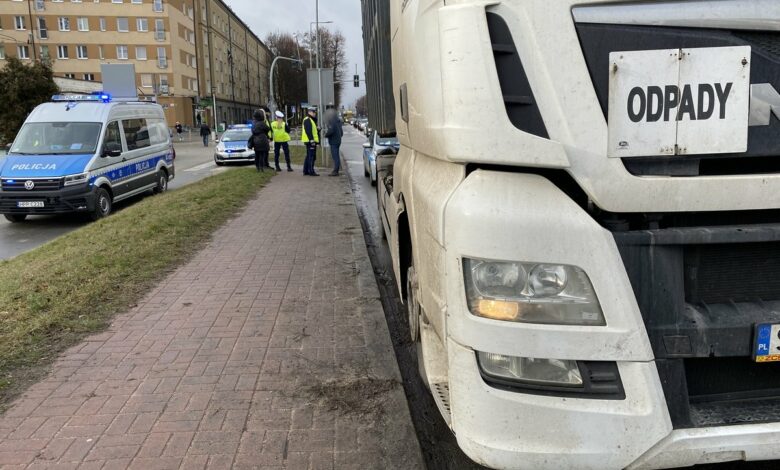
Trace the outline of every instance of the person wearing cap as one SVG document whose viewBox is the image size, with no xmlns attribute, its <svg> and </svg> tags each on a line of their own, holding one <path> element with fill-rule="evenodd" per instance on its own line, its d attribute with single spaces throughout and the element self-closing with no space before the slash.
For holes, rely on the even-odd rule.
<svg viewBox="0 0 780 470">
<path fill-rule="evenodd" d="M 284 151 L 285 160 L 287 165 L 287 171 L 292 172 L 289 149 L 289 143 L 291 139 L 289 126 L 284 119 L 285 115 L 280 111 L 276 111 L 275 116 L 276 117 L 275 121 L 271 123 L 271 128 L 274 145 L 274 154 L 276 171 L 282 171 L 279 162 L 280 150 Z"/>
<path fill-rule="evenodd" d="M 303 121 L 303 132 L 301 138 L 302 143 L 305 145 L 307 150 L 306 157 L 304 164 L 304 175 L 313 176 L 319 176 L 314 169 L 314 165 L 316 158 L 316 147 L 320 143 L 316 119 L 317 109 L 314 107 L 309 107 L 307 111 L 307 116 Z"/>
</svg>

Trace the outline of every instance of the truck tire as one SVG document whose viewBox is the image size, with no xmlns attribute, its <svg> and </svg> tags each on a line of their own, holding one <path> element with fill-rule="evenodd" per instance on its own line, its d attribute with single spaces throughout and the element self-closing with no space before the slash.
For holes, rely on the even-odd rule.
<svg viewBox="0 0 780 470">
<path fill-rule="evenodd" d="M 4 214 L 4 216 L 9 222 L 16 223 L 22 222 L 27 218 L 27 214 Z"/>
<path fill-rule="evenodd" d="M 95 221 L 108 216 L 112 210 L 112 201 L 108 192 L 102 188 L 97 188 L 95 196 L 95 207 L 93 211 L 90 215 L 90 218 Z"/>
<path fill-rule="evenodd" d="M 154 189 L 154 194 L 159 194 L 163 193 L 167 191 L 168 185 L 168 176 L 165 170 L 160 169 L 157 174 L 157 185 Z"/>
<path fill-rule="evenodd" d="M 417 293 L 418 286 L 416 272 L 413 265 L 407 269 L 406 294 L 406 299 L 407 317 L 410 335 L 411 343 L 418 343 L 420 340 L 420 308 Z"/>
</svg>

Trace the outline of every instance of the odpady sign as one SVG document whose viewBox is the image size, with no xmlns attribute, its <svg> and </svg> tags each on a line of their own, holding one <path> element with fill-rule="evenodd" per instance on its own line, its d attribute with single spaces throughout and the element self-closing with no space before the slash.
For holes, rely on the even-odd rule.
<svg viewBox="0 0 780 470">
<path fill-rule="evenodd" d="M 680 121 L 686 118 L 690 120 L 703 120 L 710 119 L 714 114 L 717 100 L 719 120 L 725 119 L 727 102 L 733 85 L 733 82 L 710 84 L 706 83 L 695 85 L 697 89 L 695 93 L 692 85 L 688 84 L 684 85 L 681 94 L 678 85 L 666 85 L 663 89 L 659 86 L 649 86 L 645 89 L 638 87 L 632 88 L 628 95 L 627 104 L 628 115 L 631 121 L 635 123 L 643 121 L 647 122 L 668 121 L 672 119 Z M 677 110 L 676 114 L 672 116 L 672 110 Z"/>
</svg>

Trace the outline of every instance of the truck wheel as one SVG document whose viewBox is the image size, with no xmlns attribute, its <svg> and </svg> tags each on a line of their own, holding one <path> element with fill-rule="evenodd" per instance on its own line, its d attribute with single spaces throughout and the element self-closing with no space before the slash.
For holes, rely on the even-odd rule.
<svg viewBox="0 0 780 470">
<path fill-rule="evenodd" d="M 109 194 L 106 190 L 102 188 L 97 188 L 95 196 L 95 207 L 93 211 L 90 215 L 92 220 L 96 221 L 107 216 L 111 213 L 112 209 L 112 203 L 111 198 Z"/>
<path fill-rule="evenodd" d="M 168 187 L 168 174 L 162 169 L 158 171 L 157 178 L 157 185 L 154 189 L 154 194 L 158 194 L 162 193 L 166 191 Z"/>
<path fill-rule="evenodd" d="M 385 231 L 383 219 L 383 210 L 381 202 L 380 186 L 377 185 L 376 198 L 377 196 L 377 212 L 379 216 L 379 223 L 381 235 L 383 240 L 387 240 L 387 235 Z"/>
<path fill-rule="evenodd" d="M 9 222 L 16 223 L 22 222 L 27 218 L 27 214 L 4 214 L 4 216 Z"/>
<path fill-rule="evenodd" d="M 420 307 L 417 294 L 418 284 L 415 270 L 413 266 L 410 266 L 407 271 L 406 294 L 406 304 L 410 337 L 413 343 L 419 342 L 420 336 L 419 332 L 420 324 Z"/>
</svg>

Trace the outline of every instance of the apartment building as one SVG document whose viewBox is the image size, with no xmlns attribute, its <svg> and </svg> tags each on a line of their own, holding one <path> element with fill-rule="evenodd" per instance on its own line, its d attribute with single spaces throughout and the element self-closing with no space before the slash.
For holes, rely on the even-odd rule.
<svg viewBox="0 0 780 470">
<path fill-rule="evenodd" d="M 226 33 L 209 30 L 216 27 L 196 9 L 202 0 L 0 0 L 0 67 L 5 57 L 14 56 L 24 60 L 50 60 L 56 77 L 101 82 L 100 65 L 106 63 L 121 63 L 132 62 L 135 66 L 138 94 L 149 99 L 155 98 L 165 109 L 169 124 L 178 121 L 194 127 L 202 118 L 209 122 L 213 120 L 211 83 L 220 84 L 214 92 L 217 103 L 217 115 L 221 122 L 237 122 L 236 118 L 244 115 L 237 110 L 257 107 L 268 94 L 261 89 L 261 74 L 267 77 L 268 52 L 266 46 L 219 0 L 210 0 L 209 10 L 218 12 L 219 21 L 230 22 Z M 207 31 L 203 38 L 213 38 L 215 52 L 206 54 L 206 59 L 217 58 L 222 62 L 204 62 L 203 50 L 210 46 L 199 37 L 205 24 Z M 196 17 L 201 32 L 196 34 Z"/>
<path fill-rule="evenodd" d="M 198 68 L 198 80 L 204 95 L 211 94 L 202 100 L 202 108 L 216 102 L 217 123 L 235 123 L 250 120 L 255 109 L 269 101 L 269 70 L 272 54 L 267 47 L 235 13 L 222 0 L 195 0 L 196 21 L 197 61 L 204 66 Z"/>
</svg>

